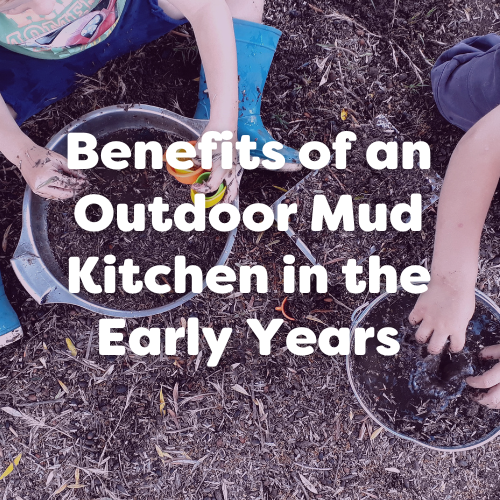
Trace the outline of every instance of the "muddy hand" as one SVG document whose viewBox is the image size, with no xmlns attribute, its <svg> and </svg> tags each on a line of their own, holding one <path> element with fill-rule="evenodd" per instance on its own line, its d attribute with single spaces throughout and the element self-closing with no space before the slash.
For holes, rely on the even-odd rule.
<svg viewBox="0 0 500 500">
<path fill-rule="evenodd" d="M 211 174 L 207 180 L 201 184 L 194 184 L 191 186 L 196 193 L 206 194 L 217 191 L 221 183 L 225 182 L 227 188 L 226 193 L 222 201 L 224 203 L 232 203 L 237 198 L 243 170 L 237 161 L 233 161 L 233 169 L 223 169 L 220 163 L 220 157 L 214 155 L 213 166 Z M 200 160 L 199 158 L 195 158 L 193 163 L 199 164 Z"/>
<path fill-rule="evenodd" d="M 465 334 L 468 323 L 473 314 L 475 305 L 474 288 L 470 293 L 466 290 L 453 291 L 437 282 L 433 283 L 431 279 L 428 290 L 420 296 L 414 308 L 409 316 L 409 320 L 412 325 L 420 324 L 415 336 L 419 343 L 428 343 L 428 353 L 437 354 L 443 350 L 448 340 L 450 341 L 449 348 L 450 352 L 458 352 L 463 349 L 465 342 Z"/>
<path fill-rule="evenodd" d="M 477 389 L 490 389 L 486 392 L 481 394 L 475 398 L 475 401 L 492 409 L 500 409 L 500 362 L 481 375 L 466 378 L 467 385 Z M 480 352 L 479 356 L 486 360 L 500 360 L 500 345 L 487 346 Z"/>
<path fill-rule="evenodd" d="M 86 177 L 82 174 L 68 168 L 66 158 L 54 152 L 36 145 L 33 145 L 17 157 L 17 165 L 26 181 L 34 193 L 48 199 L 67 199 L 75 196 L 81 192 L 87 184 Z"/>
</svg>

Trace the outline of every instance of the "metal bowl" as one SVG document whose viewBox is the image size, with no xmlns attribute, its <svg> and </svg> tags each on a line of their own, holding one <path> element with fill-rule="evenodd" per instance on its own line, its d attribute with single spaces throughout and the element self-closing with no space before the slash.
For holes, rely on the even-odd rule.
<svg viewBox="0 0 500 500">
<path fill-rule="evenodd" d="M 347 373 L 350 385 L 359 403 L 365 412 L 381 427 L 400 438 L 405 439 L 424 447 L 432 450 L 444 452 L 453 452 L 470 450 L 482 446 L 496 438 L 500 433 L 500 427 L 493 429 L 486 435 L 481 438 L 462 445 L 448 447 L 435 445 L 425 442 L 417 440 L 404 434 L 400 433 L 388 426 L 387 422 L 383 422 L 374 415 L 370 408 L 368 403 L 361 396 L 357 390 L 352 373 L 353 367 L 351 361 L 352 354 L 346 356 Z M 370 303 L 362 305 L 354 311 L 351 318 L 352 322 L 350 332 L 351 351 L 353 352 L 354 329 L 362 327 L 365 319 L 372 310 L 380 303 L 394 295 L 394 294 L 385 292 Z M 476 289 L 475 293 L 476 301 L 480 303 L 488 309 L 496 319 L 500 323 L 500 309 L 490 298 L 480 291 Z M 398 291 L 403 288 L 399 285 Z"/>
<path fill-rule="evenodd" d="M 62 303 L 79 306 L 94 312 L 114 317 L 133 318 L 144 317 L 164 313 L 181 305 L 198 294 L 191 292 L 164 306 L 139 311 L 119 310 L 97 304 L 78 294 L 69 293 L 67 278 L 56 261 L 50 247 L 47 231 L 47 209 L 50 201 L 35 195 L 28 186 L 24 194 L 22 229 L 20 240 L 11 262 L 16 275 L 26 290 L 39 304 Z M 71 123 L 54 136 L 46 147 L 67 157 L 67 135 L 71 132 L 84 132 L 91 133 L 98 138 L 119 130 L 130 129 L 153 128 L 177 135 L 189 141 L 197 139 L 205 128 L 208 121 L 189 119 L 160 108 L 144 105 L 119 105 L 100 109 L 92 112 Z M 229 234 L 223 251 L 216 265 L 224 265 L 233 246 L 237 231 L 235 228 Z M 205 280 L 202 288 L 207 286 Z"/>
</svg>

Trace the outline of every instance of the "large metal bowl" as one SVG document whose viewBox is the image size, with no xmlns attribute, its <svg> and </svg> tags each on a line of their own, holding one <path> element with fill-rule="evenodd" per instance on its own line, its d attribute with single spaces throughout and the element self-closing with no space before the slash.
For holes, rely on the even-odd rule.
<svg viewBox="0 0 500 500">
<path fill-rule="evenodd" d="M 346 364 L 348 377 L 350 385 L 360 405 L 363 409 L 378 425 L 394 435 L 398 437 L 435 451 L 447 452 L 468 451 L 487 444 L 500 435 L 500 427 L 496 427 L 484 436 L 478 439 L 471 439 L 471 441 L 462 445 L 452 446 L 440 446 L 430 443 L 417 440 L 412 437 L 399 432 L 390 427 L 389 423 L 378 418 L 372 410 L 369 402 L 364 399 L 357 389 L 353 374 L 353 366 L 352 362 L 353 354 L 346 355 Z M 350 332 L 351 353 L 353 351 L 354 333 L 357 328 L 363 328 L 365 320 L 371 311 L 382 302 L 391 298 L 394 294 L 385 292 L 368 304 L 364 304 L 354 311 L 351 318 L 352 322 Z M 476 302 L 482 304 L 500 323 L 500 308 L 486 295 L 482 292 L 476 289 L 475 292 Z M 399 285 L 398 291 L 403 288 Z"/>
<path fill-rule="evenodd" d="M 82 307 L 91 311 L 114 317 L 135 318 L 164 313 L 181 305 L 197 294 L 191 292 L 164 306 L 139 311 L 119 310 L 97 304 L 78 294 L 69 293 L 67 278 L 56 261 L 50 247 L 47 231 L 47 209 L 50 201 L 35 195 L 28 186 L 25 191 L 23 203 L 23 216 L 21 237 L 11 262 L 17 276 L 26 290 L 39 304 L 64 303 Z M 91 133 L 98 138 L 116 131 L 127 129 L 155 128 L 184 138 L 189 141 L 197 139 L 206 126 L 207 121 L 189 119 L 160 108 L 144 105 L 119 105 L 100 109 L 90 113 L 71 123 L 53 137 L 46 147 L 67 157 L 67 135 L 71 132 L 84 132 Z M 224 249 L 216 265 L 223 265 L 227 260 L 235 240 L 237 229 L 230 232 Z M 207 287 L 204 280 L 203 288 Z"/>
</svg>

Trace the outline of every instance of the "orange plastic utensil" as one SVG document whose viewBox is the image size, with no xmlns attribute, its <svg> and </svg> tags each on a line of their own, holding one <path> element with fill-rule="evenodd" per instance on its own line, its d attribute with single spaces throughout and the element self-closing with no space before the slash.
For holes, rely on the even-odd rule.
<svg viewBox="0 0 500 500">
<path fill-rule="evenodd" d="M 164 158 L 166 165 L 167 171 L 182 184 L 190 185 L 196 182 L 198 178 L 204 171 L 201 165 L 198 167 L 193 167 L 190 169 L 182 170 L 173 168 L 166 160 L 166 152 Z M 198 141 L 189 141 L 194 147 Z M 180 159 L 180 161 L 187 161 L 187 159 Z M 183 151 L 182 149 L 177 151 Z"/>
<path fill-rule="evenodd" d="M 287 319 L 291 321 L 296 321 L 293 317 L 289 316 L 286 312 L 286 306 L 288 298 L 286 296 L 280 307 L 276 307 L 275 310 L 278 311 L 282 312 L 283 316 Z"/>
</svg>

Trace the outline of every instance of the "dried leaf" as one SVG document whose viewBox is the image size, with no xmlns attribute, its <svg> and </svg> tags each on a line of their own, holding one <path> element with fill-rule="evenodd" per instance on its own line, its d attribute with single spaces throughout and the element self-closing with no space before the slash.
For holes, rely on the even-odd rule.
<svg viewBox="0 0 500 500">
<path fill-rule="evenodd" d="M 47 368 L 46 362 L 46 358 L 42 357 L 39 360 L 45 369 Z"/>
<path fill-rule="evenodd" d="M 197 356 L 195 364 L 195 372 L 197 371 L 201 362 L 202 356 L 203 356 L 203 352 L 204 351 L 200 350 Z"/>
<path fill-rule="evenodd" d="M 348 115 L 348 113 L 346 109 L 342 109 L 341 116 L 341 120 L 344 121 L 347 119 Z"/>
<path fill-rule="evenodd" d="M 319 86 L 320 87 L 324 85 L 328 80 L 329 75 L 331 67 L 331 64 L 329 64 L 321 79 Z"/>
<path fill-rule="evenodd" d="M 234 391 L 235 391 L 240 393 L 246 396 L 250 396 L 250 395 L 243 387 L 238 384 L 236 384 L 231 387 Z"/>
<path fill-rule="evenodd" d="M 229 498 L 228 493 L 228 489 L 227 482 L 225 481 L 223 481 L 222 486 L 222 491 L 224 500 L 228 500 Z"/>
<path fill-rule="evenodd" d="M 10 463 L 9 465 L 0 477 L 0 480 L 2 480 L 10 474 L 11 474 L 14 469 L 14 463 L 15 465 L 16 467 L 19 463 L 21 459 L 22 455 L 22 453 L 19 454 L 19 455 L 15 457 L 13 463 Z"/>
<path fill-rule="evenodd" d="M 49 474 L 46 481 L 46 486 L 48 486 L 51 482 L 54 476 L 54 471 L 52 470 Z"/>
<path fill-rule="evenodd" d="M 316 6 L 310 3 L 308 3 L 308 6 L 313 10 L 318 13 L 324 14 L 324 11 Z"/>
<path fill-rule="evenodd" d="M 306 320 L 307 319 L 311 321 L 314 321 L 325 325 L 328 326 L 327 324 L 318 318 L 314 316 L 310 315 L 306 316 Z"/>
<path fill-rule="evenodd" d="M 23 417 L 23 414 L 20 412 L 10 407 L 2 407 L 1 409 L 5 412 L 13 416 L 21 418 Z"/>
<path fill-rule="evenodd" d="M 105 379 L 111 375 L 114 370 L 114 365 L 112 365 L 106 370 L 107 371 L 103 374 L 102 379 Z"/>
<path fill-rule="evenodd" d="M 168 414 L 171 416 L 174 421 L 175 424 L 177 428 L 178 429 L 182 428 L 181 427 L 179 422 L 177 416 L 173 410 L 169 408 L 170 409 L 167 409 Z"/>
<path fill-rule="evenodd" d="M 311 492 L 315 494 L 319 493 L 318 492 L 312 483 L 305 477 L 301 474 L 299 472 L 299 476 L 302 482 L 306 488 L 307 489 Z"/>
<path fill-rule="evenodd" d="M 58 382 L 60 385 L 63 391 L 67 394 L 69 394 L 69 390 L 67 386 L 60 380 L 58 380 Z"/>
<path fill-rule="evenodd" d="M 72 489 L 77 489 L 86 487 L 86 485 L 82 484 L 71 484 L 67 486 L 67 488 Z"/>
<path fill-rule="evenodd" d="M 78 356 L 77 355 L 77 350 L 70 338 L 66 338 L 66 343 L 69 350 L 74 357 Z"/>
<path fill-rule="evenodd" d="M 7 228 L 4 233 L 3 239 L 2 242 L 2 249 L 4 253 L 6 252 L 7 248 L 7 243 L 10 230 L 12 226 L 12 222 Z"/>
<path fill-rule="evenodd" d="M 156 450 L 158 454 L 162 459 L 164 455 L 162 450 L 161 449 L 158 445 L 155 445 Z"/>
<path fill-rule="evenodd" d="M 383 431 L 383 427 L 379 427 L 371 434 L 370 439 L 372 441 Z"/>
<path fill-rule="evenodd" d="M 321 71 L 324 69 L 324 68 L 330 57 L 330 54 L 320 61 L 317 57 L 315 61 L 320 72 Z"/>
<path fill-rule="evenodd" d="M 167 415 L 166 414 L 165 405 L 166 405 L 163 394 L 162 389 L 161 387 L 160 390 L 160 396 L 159 394 L 160 404 L 159 406 L 160 410 L 160 414 L 163 416 Z"/>
<path fill-rule="evenodd" d="M 176 383 L 173 390 L 173 398 L 175 414 L 177 415 L 178 413 L 178 384 L 176 381 Z"/>
<path fill-rule="evenodd" d="M 57 489 L 53 494 L 53 495 L 57 495 L 61 493 L 61 492 L 65 490 L 68 485 L 68 481 L 67 481 Z"/>
<path fill-rule="evenodd" d="M 396 473 L 400 473 L 400 470 L 396 468 L 392 467 L 388 468 L 386 468 L 384 469 L 388 472 Z"/>
</svg>

